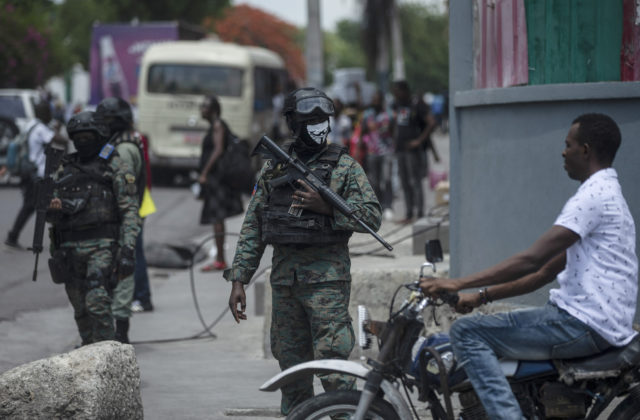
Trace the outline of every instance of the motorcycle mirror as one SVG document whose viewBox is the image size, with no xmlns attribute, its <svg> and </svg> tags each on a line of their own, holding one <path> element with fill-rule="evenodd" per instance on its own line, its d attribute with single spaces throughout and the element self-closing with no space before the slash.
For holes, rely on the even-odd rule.
<svg viewBox="0 0 640 420">
<path fill-rule="evenodd" d="M 426 260 L 431 263 L 442 262 L 443 260 L 443 254 L 441 244 L 439 240 L 435 239 L 436 240 L 428 240 L 425 244 L 425 254 Z"/>
</svg>

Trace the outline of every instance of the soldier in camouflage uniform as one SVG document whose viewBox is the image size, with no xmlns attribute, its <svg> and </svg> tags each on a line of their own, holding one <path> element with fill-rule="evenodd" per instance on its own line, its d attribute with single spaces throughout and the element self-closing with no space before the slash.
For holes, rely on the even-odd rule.
<svg viewBox="0 0 640 420">
<path fill-rule="evenodd" d="M 141 205 L 146 181 L 146 175 L 144 163 L 144 155 L 142 143 L 140 136 L 133 128 L 133 116 L 130 104 L 121 98 L 112 97 L 103 99 L 97 106 L 96 114 L 105 120 L 112 134 L 111 144 L 115 146 L 118 155 L 133 171 L 136 177 L 136 185 L 138 196 L 138 204 Z M 128 332 L 130 324 L 131 310 L 134 294 L 134 273 L 119 281 L 113 292 L 112 313 L 116 324 L 115 336 L 116 340 L 123 343 L 129 343 Z M 142 238 L 137 238 L 137 247 Z"/>
<path fill-rule="evenodd" d="M 109 132 L 108 127 L 92 112 L 82 112 L 69 119 L 67 130 L 78 152 L 64 157 L 53 177 L 55 190 L 46 216 L 51 224 L 52 252 L 50 266 L 54 282 L 64 283 L 67 294 L 74 309 L 74 315 L 83 345 L 114 338 L 114 325 L 111 310 L 111 291 L 117 281 L 133 272 L 134 266 L 134 244 L 140 228 L 135 174 L 118 156 L 113 146 L 107 143 Z"/>
<path fill-rule="evenodd" d="M 283 370 L 300 363 L 316 359 L 347 359 L 353 347 L 355 339 L 348 310 L 351 280 L 348 241 L 353 231 L 364 231 L 357 223 L 330 206 L 320 195 L 302 181 L 294 187 L 288 184 L 276 186 L 268 181 L 286 174 L 286 167 L 268 160 L 262 170 L 246 213 L 232 267 L 224 272 L 224 277 L 233 283 L 229 305 L 237 322 L 246 318 L 246 300 L 244 289 L 257 269 L 266 244 L 274 246 L 270 281 L 272 290 L 271 350 Z M 333 102 L 322 92 L 313 88 L 301 88 L 287 95 L 283 112 L 295 141 L 287 146 L 291 155 L 300 159 L 351 205 L 366 224 L 377 230 L 381 222 L 381 208 L 361 166 L 339 146 L 325 142 L 330 129 L 328 117 L 334 113 Z M 282 388 L 281 412 L 286 415 L 296 405 L 313 396 L 312 377 L 297 381 Z M 346 375 L 319 375 L 325 390 L 355 389 L 355 380 Z"/>
</svg>

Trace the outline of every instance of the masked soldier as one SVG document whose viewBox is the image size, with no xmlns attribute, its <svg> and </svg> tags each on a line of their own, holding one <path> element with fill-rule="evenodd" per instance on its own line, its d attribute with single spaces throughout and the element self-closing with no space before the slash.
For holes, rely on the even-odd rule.
<svg viewBox="0 0 640 420">
<path fill-rule="evenodd" d="M 319 194 L 302 180 L 295 185 L 268 182 L 286 174 L 287 167 L 267 160 L 259 177 L 245 217 L 232 267 L 224 272 L 224 277 L 232 283 L 229 305 L 237 322 L 246 318 L 246 299 L 244 289 L 257 269 L 266 245 L 270 244 L 274 247 L 270 282 L 272 289 L 271 349 L 283 370 L 300 363 L 316 359 L 347 359 L 354 345 L 354 334 L 348 310 L 351 280 L 348 241 L 353 231 L 364 231 L 357 223 L 330 206 Z M 282 147 L 291 155 L 302 161 L 353 208 L 366 224 L 377 230 L 381 222 L 381 208 L 362 168 L 340 145 L 326 143 L 330 131 L 329 117 L 334 114 L 334 103 L 321 91 L 314 88 L 302 88 L 291 92 L 285 99 L 283 113 L 295 141 Z M 296 405 L 313 395 L 312 378 L 305 378 L 282 388 L 281 412 L 286 415 Z M 353 378 L 335 375 L 319 375 L 325 390 L 352 389 L 356 386 Z"/>
<path fill-rule="evenodd" d="M 140 227 L 136 178 L 131 169 L 119 158 L 114 146 L 108 143 L 109 131 L 107 125 L 92 112 L 81 112 L 70 119 L 67 125 L 67 131 L 78 152 L 63 157 L 61 164 L 53 176 L 54 190 L 47 217 L 52 226 L 52 257 L 50 265 L 53 280 L 57 283 L 64 283 L 67 294 L 74 309 L 74 315 L 83 345 L 114 338 L 114 328 L 111 307 L 111 290 L 119 280 L 131 274 L 134 268 L 134 246 Z"/>
<path fill-rule="evenodd" d="M 112 135 L 110 142 L 115 148 L 120 158 L 133 170 L 137 180 L 136 185 L 138 196 L 138 204 L 141 205 L 146 182 L 146 171 L 143 147 L 141 137 L 133 128 L 133 114 L 129 103 L 120 98 L 112 97 L 102 100 L 98 105 L 95 113 L 107 123 Z M 123 343 L 128 343 L 129 318 L 131 317 L 131 308 L 134 296 L 134 275 L 131 274 L 120 281 L 114 290 L 113 295 L 112 311 L 116 324 L 115 339 Z M 142 246 L 140 235 L 136 242 L 136 255 L 143 251 L 137 247 Z"/>
</svg>

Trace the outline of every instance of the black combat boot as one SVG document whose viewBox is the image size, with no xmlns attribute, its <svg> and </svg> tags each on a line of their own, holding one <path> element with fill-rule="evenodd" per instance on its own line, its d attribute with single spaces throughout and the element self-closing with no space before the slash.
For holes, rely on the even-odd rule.
<svg viewBox="0 0 640 420">
<path fill-rule="evenodd" d="M 120 342 L 124 344 L 129 344 L 128 334 L 129 326 L 129 319 L 116 319 L 116 323 L 115 340 Z"/>
</svg>

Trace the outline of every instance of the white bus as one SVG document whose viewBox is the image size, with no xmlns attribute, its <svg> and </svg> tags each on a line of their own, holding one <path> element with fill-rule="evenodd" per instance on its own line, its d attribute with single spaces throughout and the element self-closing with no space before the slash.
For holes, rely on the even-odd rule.
<svg viewBox="0 0 640 420">
<path fill-rule="evenodd" d="M 263 133 L 270 132 L 274 119 L 272 99 L 279 88 L 285 86 L 286 76 L 283 60 L 275 53 L 264 48 L 243 46 L 211 40 L 195 41 L 178 41 L 155 44 L 149 47 L 141 60 L 137 101 L 138 109 L 137 119 L 139 131 L 148 137 L 150 148 L 150 162 L 155 174 L 165 177 L 179 171 L 196 169 L 199 161 L 201 141 L 209 125 L 201 118 L 200 106 L 206 94 L 218 95 L 222 109 L 222 117 L 238 137 L 248 140 L 252 147 Z"/>
</svg>

